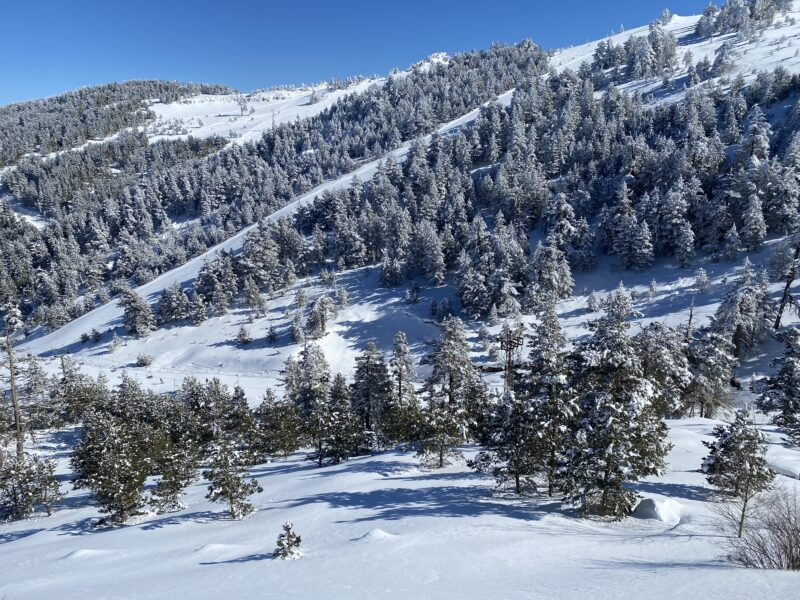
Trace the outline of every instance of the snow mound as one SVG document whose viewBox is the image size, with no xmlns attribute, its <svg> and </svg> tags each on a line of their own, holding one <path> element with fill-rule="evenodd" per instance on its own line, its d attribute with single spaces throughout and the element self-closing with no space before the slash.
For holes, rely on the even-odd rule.
<svg viewBox="0 0 800 600">
<path fill-rule="evenodd" d="M 201 546 L 195 550 L 194 549 L 194 553 L 203 554 L 225 552 L 238 551 L 242 549 L 242 546 L 236 545 L 213 543 Z"/>
<path fill-rule="evenodd" d="M 90 549 L 77 549 L 66 554 L 63 558 L 63 560 L 95 559 L 108 556 L 117 553 L 112 550 Z"/>
<path fill-rule="evenodd" d="M 649 519 L 671 524 L 676 524 L 680 522 L 683 511 L 683 506 L 677 501 L 670 499 L 657 500 L 652 498 L 645 498 L 637 505 L 632 514 L 633 517 L 641 519 Z"/>
<path fill-rule="evenodd" d="M 352 540 L 353 541 L 358 542 L 383 541 L 395 539 L 399 536 L 387 532 L 379 528 L 375 528 L 364 534 Z"/>
</svg>

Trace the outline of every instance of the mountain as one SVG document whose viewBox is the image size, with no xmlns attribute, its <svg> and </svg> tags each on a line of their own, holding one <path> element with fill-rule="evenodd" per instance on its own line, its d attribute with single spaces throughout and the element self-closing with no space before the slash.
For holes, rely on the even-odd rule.
<svg viewBox="0 0 800 600">
<path fill-rule="evenodd" d="M 791 379 L 800 321 L 792 300 L 773 327 L 785 290 L 793 293 L 800 206 L 800 5 L 788 2 L 729 0 L 717 11 L 686 17 L 664 13 L 651 24 L 586 44 L 546 52 L 530 41 L 450 56 L 441 52 L 386 76 L 251 92 L 164 82 L 114 84 L 0 109 L 0 248 L 0 294 L 18 362 L 22 411 L 35 436 L 24 443 L 29 454 L 52 459 L 65 498 L 44 515 L 0 525 L 0 552 L 16 573 L 0 590 L 13 598 L 109 596 L 171 597 L 191 589 L 196 596 L 279 594 L 376 597 L 664 597 L 790 596 L 796 584 L 790 573 L 744 568 L 719 513 L 730 504 L 701 469 L 720 430 L 747 417 L 777 489 L 796 490 L 800 461 Z M 205 494 L 220 455 L 232 451 L 263 490 L 249 495 L 256 512 L 243 521 L 233 520 Z M 186 448 L 192 473 L 177 511 L 165 512 L 149 499 Z M 129 513 L 101 496 L 102 455 L 118 456 L 118 488 L 131 488 Z M 268 560 L 285 520 L 301 534 L 303 557 L 293 562 Z M 556 393 L 564 401 L 558 416 L 540 416 Z M 8 413 L 6 465 L 11 465 L 14 416 Z M 548 434 L 559 438 L 551 457 L 539 454 Z M 276 449 L 301 421 L 290 452 Z M 57 127 L 78 114 L 87 115 L 81 126 Z M 616 465 L 600 477 L 596 456 Z"/>
</svg>

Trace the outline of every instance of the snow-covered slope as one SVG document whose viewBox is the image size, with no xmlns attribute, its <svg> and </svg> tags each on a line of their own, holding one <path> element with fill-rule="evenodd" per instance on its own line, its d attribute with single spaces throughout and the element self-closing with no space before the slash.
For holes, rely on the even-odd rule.
<svg viewBox="0 0 800 600">
<path fill-rule="evenodd" d="M 661 507 L 661 520 L 632 518 L 620 523 L 585 522 L 558 510 L 560 505 L 545 498 L 516 500 L 492 495 L 492 482 L 461 465 L 434 472 L 420 471 L 413 455 L 394 452 L 353 459 L 342 465 L 318 468 L 296 456 L 286 462 L 259 465 L 251 471 L 265 490 L 253 498 L 258 512 L 241 522 L 228 521 L 222 507 L 206 502 L 203 482 L 190 487 L 183 512 L 146 516 L 123 528 L 104 530 L 91 527 L 97 513 L 82 492 L 74 492 L 52 517 L 0 526 L 1 595 L 14 600 L 113 598 L 175 599 L 262 598 L 394 598 L 611 599 L 627 598 L 786 599 L 797 597 L 796 573 L 735 568 L 722 560 L 721 535 L 702 473 L 697 472 L 714 420 L 692 419 L 670 423 L 673 446 L 666 475 L 639 482 L 638 491 Z M 302 537 L 303 558 L 295 561 L 270 560 L 278 532 L 288 519 Z M 42 445 L 64 465 L 71 432 L 49 437 Z M 781 477 L 782 484 L 794 485 L 795 481 Z"/>
<path fill-rule="evenodd" d="M 384 78 L 362 80 L 342 89 L 332 89 L 327 83 L 313 86 L 262 91 L 246 94 L 208 95 L 196 95 L 171 103 L 153 103 L 149 108 L 156 116 L 156 120 L 146 126 L 145 131 L 153 142 L 161 139 L 193 137 L 202 138 L 213 136 L 228 138 L 237 143 L 255 142 L 273 126 L 316 115 L 332 105 L 347 94 L 363 92 L 372 85 L 382 83 Z"/>
<path fill-rule="evenodd" d="M 680 98 L 685 92 L 681 79 L 686 75 L 683 57 L 690 51 L 694 65 L 706 57 L 713 63 L 718 49 L 727 41 L 734 42 L 738 55 L 732 69 L 724 75 L 732 79 L 742 74 L 746 81 L 752 80 L 759 71 L 772 71 L 780 64 L 793 74 L 800 71 L 800 3 L 794 2 L 791 10 L 785 17 L 777 18 L 772 26 L 766 29 L 757 41 L 739 42 L 735 33 L 717 36 L 710 39 L 697 39 L 694 31 L 700 16 L 675 16 L 662 28 L 674 34 L 678 41 L 678 69 L 673 78 L 675 84 L 665 90 L 661 78 L 656 78 L 632 81 L 619 86 L 621 90 L 631 93 L 638 91 L 644 95 L 653 94 L 653 101 L 666 101 Z M 583 62 L 591 62 L 597 46 L 603 41 L 609 41 L 618 46 L 623 44 L 631 37 L 646 36 L 649 31 L 648 25 L 613 34 L 604 39 L 558 50 L 551 56 L 551 64 L 558 72 L 568 68 L 576 72 Z"/>
</svg>

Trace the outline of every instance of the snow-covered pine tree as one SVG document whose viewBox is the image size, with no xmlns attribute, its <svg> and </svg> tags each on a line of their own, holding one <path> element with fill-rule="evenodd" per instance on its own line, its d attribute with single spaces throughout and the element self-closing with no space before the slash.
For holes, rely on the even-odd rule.
<svg viewBox="0 0 800 600">
<path fill-rule="evenodd" d="M 528 341 L 529 354 L 520 386 L 520 393 L 527 402 L 527 407 L 532 413 L 536 438 L 534 448 L 538 470 L 544 474 L 547 482 L 548 496 L 552 496 L 559 478 L 558 474 L 565 461 L 566 448 L 578 409 L 568 385 L 568 378 L 565 349 L 567 341 L 562 332 L 554 304 L 552 300 L 544 304 Z"/>
<path fill-rule="evenodd" d="M 780 333 L 779 337 L 784 345 L 784 355 L 773 362 L 778 368 L 777 372 L 767 380 L 767 387 L 759 398 L 759 403 L 763 410 L 777 411 L 773 418 L 773 422 L 783 430 L 794 445 L 800 445 L 800 328 L 792 326 Z"/>
<path fill-rule="evenodd" d="M 538 466 L 535 448 L 535 438 L 536 424 L 533 412 L 526 401 L 517 398 L 510 389 L 505 392 L 500 400 L 492 407 L 484 425 L 486 432 L 485 450 L 479 453 L 475 459 L 467 464 L 478 471 L 491 473 L 495 479 L 498 488 L 502 488 L 511 482 L 515 493 L 519 495 L 524 491 L 535 490 L 535 476 Z"/>
<path fill-rule="evenodd" d="M 383 415 L 390 402 L 391 384 L 389 373 L 383 357 L 374 342 L 370 341 L 360 355 L 356 357 L 354 379 L 351 389 L 352 403 L 353 409 L 358 417 L 365 432 L 377 439 L 381 435 Z"/>
<path fill-rule="evenodd" d="M 128 332 L 137 337 L 143 337 L 156 329 L 156 322 L 149 304 L 136 293 L 132 290 L 127 290 L 121 297 L 120 301 L 124 310 L 124 324 Z"/>
<path fill-rule="evenodd" d="M 689 357 L 692 373 L 692 380 L 687 389 L 682 401 L 684 406 L 690 409 L 692 415 L 697 408 L 700 417 L 713 418 L 717 410 L 729 404 L 732 394 L 731 382 L 734 368 L 737 364 L 732 343 L 727 337 L 707 328 L 689 345 Z"/>
<path fill-rule="evenodd" d="M 753 251 L 759 251 L 767 234 L 767 226 L 764 217 L 761 201 L 757 194 L 753 194 L 749 197 L 747 206 L 743 215 L 743 225 L 740 236 L 741 240 L 748 250 Z"/>
<path fill-rule="evenodd" d="M 157 461 L 157 467 L 160 477 L 151 493 L 152 498 L 151 502 L 156 508 L 159 513 L 176 511 L 187 508 L 181 500 L 187 487 L 197 479 L 196 467 L 199 456 L 199 450 L 193 440 L 187 437 L 174 441 L 168 439 L 160 451 Z"/>
<path fill-rule="evenodd" d="M 44 510 L 49 517 L 52 512 L 52 507 L 63 498 L 59 482 L 55 475 L 56 460 L 35 456 L 24 456 L 21 460 L 15 457 L 10 457 L 0 465 L 0 520 L 19 520 L 27 518 L 40 508 Z"/>
<path fill-rule="evenodd" d="M 343 375 L 337 373 L 333 380 L 328 401 L 330 418 L 328 424 L 324 444 L 324 454 L 334 464 L 339 464 L 354 455 L 357 451 L 364 438 L 358 416 L 353 412 L 353 403 L 350 390 Z"/>
<path fill-rule="evenodd" d="M 252 412 L 256 430 L 255 450 L 263 456 L 277 456 L 285 458 L 297 450 L 301 445 L 301 437 L 303 433 L 303 420 L 299 408 L 293 403 L 284 398 L 278 399 L 272 390 L 268 389 L 260 405 Z"/>
<path fill-rule="evenodd" d="M 417 374 L 413 359 L 410 352 L 407 338 L 404 332 L 399 331 L 394 335 L 392 355 L 389 362 L 391 380 L 388 405 L 383 416 L 383 434 L 389 442 L 411 441 L 419 433 L 420 421 L 420 408 L 416 393 L 415 384 L 417 380 Z"/>
<path fill-rule="evenodd" d="M 133 419 L 117 417 L 104 411 L 93 411 L 88 415 L 84 425 L 83 436 L 76 445 L 71 460 L 71 466 L 75 474 L 74 487 L 83 488 L 90 490 L 92 499 L 100 505 L 100 511 L 109 514 L 108 521 L 115 523 L 123 523 L 133 516 L 140 514 L 145 504 L 143 490 L 146 479 L 155 467 L 155 451 L 161 444 L 158 433 L 151 426 Z"/>
<path fill-rule="evenodd" d="M 624 484 L 643 477 L 660 473 L 664 467 L 664 458 L 669 448 L 666 438 L 667 429 L 654 407 L 654 384 L 645 377 L 636 346 L 628 333 L 630 319 L 634 314 L 629 293 L 621 286 L 605 301 L 605 315 L 590 323 L 592 337 L 579 344 L 576 350 L 577 362 L 573 382 L 580 406 L 579 424 L 574 433 L 568 455 L 565 490 L 567 499 L 578 506 L 582 513 L 622 518 L 632 510 L 637 495 Z"/>
<path fill-rule="evenodd" d="M 264 491 L 256 479 L 245 480 L 249 469 L 242 462 L 242 457 L 233 445 L 225 439 L 214 443 L 211 449 L 209 464 L 209 469 L 203 472 L 203 477 L 209 481 L 208 491 L 206 498 L 211 501 L 227 504 L 231 519 L 241 519 L 252 513 L 255 509 L 254 505 L 248 501 L 249 496 Z"/>
<path fill-rule="evenodd" d="M 729 336 L 734 346 L 734 356 L 738 357 L 743 353 L 751 351 L 771 334 L 773 322 L 775 318 L 775 308 L 768 291 L 768 283 L 765 277 L 756 277 L 750 262 L 746 257 L 740 276 L 725 296 L 716 311 L 713 320 L 713 330 Z"/>
</svg>

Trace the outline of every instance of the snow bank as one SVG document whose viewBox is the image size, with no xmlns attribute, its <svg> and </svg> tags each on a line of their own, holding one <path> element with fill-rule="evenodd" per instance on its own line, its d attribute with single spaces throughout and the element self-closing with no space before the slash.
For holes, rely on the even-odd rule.
<svg viewBox="0 0 800 600">
<path fill-rule="evenodd" d="M 655 520 L 669 524 L 676 524 L 680 522 L 683 511 L 683 506 L 678 502 L 669 498 L 665 499 L 644 498 L 636 507 L 632 514 L 633 517 L 641 519 Z"/>
</svg>

